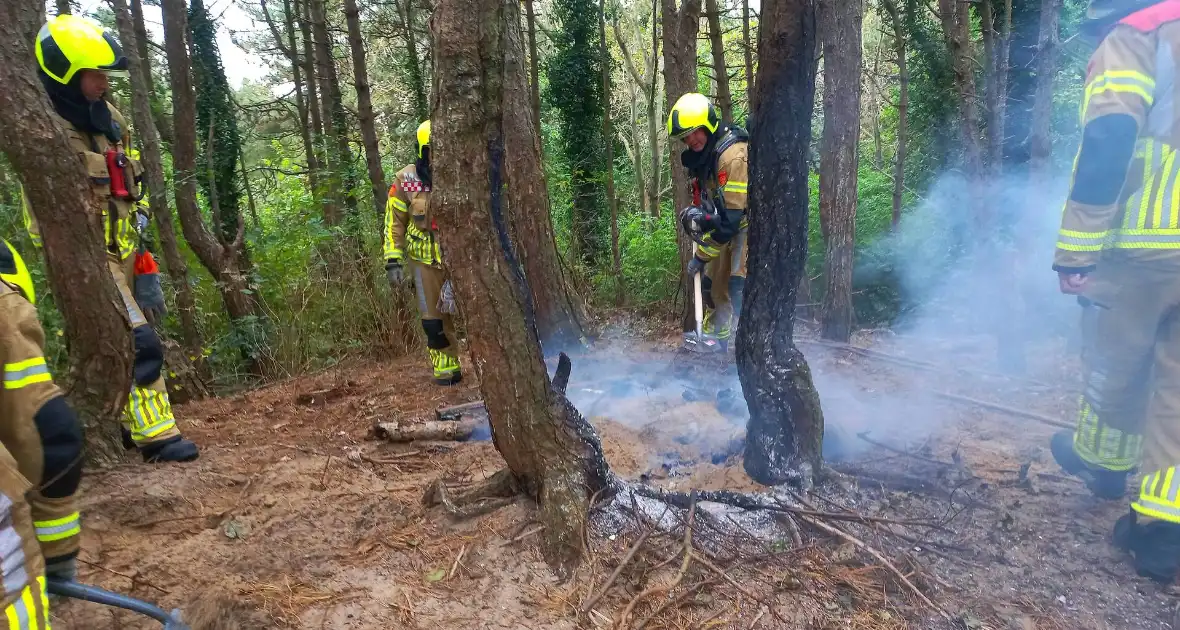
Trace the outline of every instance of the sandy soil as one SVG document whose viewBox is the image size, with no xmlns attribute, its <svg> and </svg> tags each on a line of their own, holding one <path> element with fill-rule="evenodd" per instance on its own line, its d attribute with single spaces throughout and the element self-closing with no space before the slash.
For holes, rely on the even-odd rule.
<svg viewBox="0 0 1180 630">
<path fill-rule="evenodd" d="M 678 530 L 655 534 L 587 617 L 577 612 L 605 581 L 645 527 L 610 510 L 599 512 L 588 538 L 588 561 L 573 579 L 559 584 L 540 558 L 530 504 L 523 500 L 486 516 L 459 522 L 421 503 L 423 489 L 436 478 L 455 484 L 486 478 L 502 466 L 491 443 L 390 445 L 369 438 L 371 425 L 383 419 L 430 418 L 437 407 L 478 399 L 475 384 L 440 390 L 429 383 L 425 361 L 412 357 L 390 363 L 355 363 L 237 396 L 180 407 L 183 430 L 205 449 L 199 462 L 175 466 L 147 466 L 135 460 L 86 476 L 81 580 L 183 610 L 194 628 L 605 628 L 644 589 L 670 581 L 680 566 Z M 734 515 L 715 504 L 701 505 L 697 523 L 757 529 L 744 545 L 700 533 L 715 549 L 715 572 L 694 564 L 670 599 L 659 592 L 637 603 L 631 625 L 667 603 L 647 628 L 826 628 L 1171 629 L 1177 593 L 1136 576 L 1124 556 L 1106 542 L 1111 525 L 1127 506 L 1094 500 L 1081 483 L 1062 475 L 1046 449 L 1053 427 L 938 397 L 939 391 L 965 395 L 1066 420 L 1076 394 L 1065 347 L 1046 347 L 1030 352 L 1029 378 L 1010 379 L 988 374 L 990 348 L 984 338 L 947 340 L 873 339 L 875 350 L 943 364 L 943 370 L 922 369 L 811 344 L 803 345 L 823 397 L 830 437 L 846 451 L 838 472 L 808 497 L 818 510 L 937 522 L 940 527 L 858 526 L 849 530 L 879 549 L 952 619 L 924 605 L 870 555 L 804 526 L 799 547 L 782 520 Z M 597 427 L 615 472 L 668 489 L 765 490 L 742 473 L 739 446 L 746 412 L 731 399 L 737 373 L 724 359 L 694 360 L 676 354 L 671 339 L 615 341 L 575 360 L 570 397 Z M 159 628 L 138 616 L 85 603 L 66 602 L 56 611 L 55 628 Z"/>
</svg>

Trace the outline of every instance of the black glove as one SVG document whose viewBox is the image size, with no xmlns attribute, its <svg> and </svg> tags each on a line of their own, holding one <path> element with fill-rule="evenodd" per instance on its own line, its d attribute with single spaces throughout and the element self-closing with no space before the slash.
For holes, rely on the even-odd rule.
<svg viewBox="0 0 1180 630">
<path fill-rule="evenodd" d="M 167 311 L 163 292 L 161 286 L 158 273 L 136 274 L 134 284 L 134 297 L 140 308 L 150 322 L 156 322 L 163 318 Z"/>
<path fill-rule="evenodd" d="M 703 272 L 707 263 L 704 261 L 694 256 L 688 264 L 686 270 L 689 277 L 691 277 Z"/>
<path fill-rule="evenodd" d="M 386 262 L 385 268 L 390 285 L 395 288 L 399 287 L 404 284 L 406 278 L 403 265 L 399 259 L 391 259 Z"/>
<path fill-rule="evenodd" d="M 76 579 L 77 573 L 77 565 L 75 556 L 70 556 L 65 558 L 47 559 L 46 562 L 45 573 L 46 577 L 66 581 L 72 581 Z"/>
</svg>

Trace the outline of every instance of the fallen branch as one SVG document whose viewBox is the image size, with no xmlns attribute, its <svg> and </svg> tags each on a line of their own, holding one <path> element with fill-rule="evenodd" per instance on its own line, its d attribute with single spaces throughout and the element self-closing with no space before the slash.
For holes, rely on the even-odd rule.
<svg viewBox="0 0 1180 630">
<path fill-rule="evenodd" d="M 683 543 L 684 556 L 680 569 L 671 583 L 665 587 L 657 586 L 649 587 L 635 596 L 628 604 L 622 613 L 618 621 L 617 627 L 624 627 L 637 604 L 645 598 L 657 592 L 670 592 L 676 588 L 683 579 L 689 567 L 694 556 L 692 552 L 692 534 L 696 511 L 695 490 L 691 496 Z"/>
<path fill-rule="evenodd" d="M 457 422 L 449 421 L 430 421 L 420 422 L 392 421 L 375 423 L 373 431 L 376 437 L 392 442 L 399 443 L 419 441 L 466 441 L 485 422 L 481 419 L 468 418 Z"/>
<path fill-rule="evenodd" d="M 128 579 L 132 582 L 132 587 L 136 584 L 142 584 L 161 592 L 166 595 L 171 595 L 171 592 L 141 579 L 135 577 L 86 560 L 78 557 L 77 561 L 87 565 L 123 578 Z"/>
<path fill-rule="evenodd" d="M 620 563 L 612 573 L 596 595 L 590 598 L 582 607 L 582 614 L 587 614 L 601 599 L 609 590 L 625 568 L 631 561 L 639 549 L 646 541 L 654 530 L 646 528 L 640 536 L 628 551 Z"/>
<path fill-rule="evenodd" d="M 481 415 L 487 417 L 485 403 L 481 400 L 472 402 L 440 408 L 436 410 L 435 414 L 438 421 L 454 421 L 458 420 L 465 415 Z"/>
<path fill-rule="evenodd" d="M 688 587 L 681 593 L 674 598 L 667 599 L 662 603 L 651 613 L 644 618 L 636 625 L 635 630 L 643 630 L 650 621 L 669 608 L 682 602 L 690 596 L 700 591 L 701 589 L 710 587 L 720 580 L 714 577 L 697 583 Z"/>
<path fill-rule="evenodd" d="M 1003 413 L 1014 416 L 1033 420 L 1054 427 L 1070 429 L 1076 428 L 1073 423 L 1002 405 L 946 392 L 934 392 L 937 397 L 956 402 L 975 406 Z"/>
<path fill-rule="evenodd" d="M 897 454 L 944 467 L 954 467 L 954 464 L 930 458 L 896 447 L 891 446 L 885 443 L 877 441 L 868 437 L 869 432 L 865 431 L 856 434 L 857 438 L 862 440 L 869 444 Z"/>
</svg>

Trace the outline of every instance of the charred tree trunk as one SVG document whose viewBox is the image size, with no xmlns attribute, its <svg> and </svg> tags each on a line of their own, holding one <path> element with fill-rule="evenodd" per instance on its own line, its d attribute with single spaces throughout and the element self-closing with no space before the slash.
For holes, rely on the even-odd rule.
<svg viewBox="0 0 1180 630">
<path fill-rule="evenodd" d="M 939 9 L 947 51 L 952 63 L 960 117 L 959 127 L 963 150 L 964 168 L 973 191 L 972 198 L 976 200 L 975 216 L 977 226 L 982 228 L 988 224 L 990 211 L 983 201 L 985 197 L 982 182 L 984 170 L 983 161 L 983 151 L 979 135 L 980 126 L 970 41 L 970 21 L 969 3 L 958 0 L 939 0 Z"/>
<path fill-rule="evenodd" d="M 68 396 L 85 427 L 89 457 L 113 462 L 121 453 L 118 435 L 119 418 L 131 387 L 133 345 L 123 306 L 108 268 L 103 225 L 86 171 L 69 143 L 66 133 L 53 116 L 50 104 L 29 60 L 33 59 L 33 38 L 10 36 L 0 40 L 0 114 L 10 129 L 0 136 L 0 148 L 18 175 L 34 217 L 39 222 L 48 273 L 56 304 L 63 316 L 65 333 L 69 341 L 70 376 L 61 383 L 70 385 Z M 0 22 L 16 33 L 36 32 L 41 24 L 43 8 L 31 2 L 4 2 L 0 4 Z"/>
<path fill-rule="evenodd" d="M 214 278 L 232 324 L 240 328 L 244 337 L 242 352 L 248 368 L 253 374 L 266 374 L 263 348 L 252 345 L 252 337 L 245 333 L 256 329 L 258 320 L 253 294 L 246 275 L 239 266 L 244 240 L 244 221 L 238 221 L 238 232 L 232 241 L 222 243 L 206 223 L 197 204 L 196 131 L 196 107 L 189 51 L 186 44 L 187 16 L 185 0 L 162 0 L 161 4 L 175 126 L 172 150 L 177 212 L 185 239 L 198 259 Z"/>
<path fill-rule="evenodd" d="M 615 306 L 622 306 L 624 298 L 624 289 L 619 246 L 618 213 L 618 206 L 615 187 L 614 166 L 614 134 L 612 126 L 611 99 L 612 94 L 610 77 L 611 67 L 611 56 L 607 46 L 605 12 L 606 8 L 605 0 L 600 0 L 599 6 L 600 51 L 602 62 L 602 76 L 604 107 L 603 112 L 603 138 L 606 154 L 606 183 L 607 201 L 610 211 L 610 222 L 612 265 L 612 271 L 615 281 Z"/>
<path fill-rule="evenodd" d="M 820 466 L 824 423 L 819 401 L 806 360 L 793 343 L 796 287 L 805 267 L 808 214 L 808 155 L 816 73 L 814 0 L 782 0 L 764 5 L 759 37 L 760 69 L 752 123 L 749 274 L 746 298 L 736 342 L 738 370 L 750 412 L 744 461 L 745 470 L 754 480 L 771 486 L 785 482 L 807 487 Z"/>
<path fill-rule="evenodd" d="M 908 129 L 909 76 L 907 60 L 906 35 L 901 15 L 895 0 L 881 0 L 890 17 L 894 42 L 894 52 L 898 69 L 898 82 L 899 96 L 897 108 L 898 119 L 897 134 L 897 145 L 894 164 L 891 229 L 896 231 L 900 223 L 905 185 L 905 162 L 907 153 Z"/>
<path fill-rule="evenodd" d="M 747 94 L 747 104 L 748 108 L 752 109 L 752 96 L 754 92 L 753 46 L 751 38 L 750 11 L 749 0 L 743 0 L 743 19 L 742 23 L 743 33 L 745 78 Z"/>
<path fill-rule="evenodd" d="M 539 128 L 535 127 L 531 117 L 506 115 L 502 123 L 506 151 L 514 158 L 505 164 L 504 173 L 508 187 L 506 193 L 509 221 L 515 253 L 520 259 L 532 300 L 532 307 L 537 333 L 548 355 L 567 349 L 579 348 L 585 344 L 584 322 L 587 318 L 584 306 L 563 273 L 550 217 L 550 204 L 542 159 Z M 519 7 L 507 6 L 504 11 L 517 20 L 503 25 L 503 82 L 501 88 L 503 112 L 526 112 L 531 100 L 524 55 L 524 35 L 520 30 Z"/>
<path fill-rule="evenodd" d="M 539 60 L 536 36 L 536 21 L 534 0 L 525 0 L 528 42 L 530 94 L 531 107 L 533 114 L 535 127 L 540 131 L 540 117 L 541 107 L 539 77 Z"/>
<path fill-rule="evenodd" d="M 822 231 L 826 248 L 824 269 L 825 289 L 821 309 L 821 336 L 846 343 L 850 340 L 853 319 L 852 285 L 857 198 L 860 115 L 863 0 L 820 0 L 820 14 L 822 21 L 824 68 L 824 121 L 821 152 L 820 179 L 820 211 Z"/>
<path fill-rule="evenodd" d="M 181 327 L 181 336 L 184 353 L 174 353 L 173 361 L 195 356 L 199 373 L 203 360 L 203 340 L 197 327 L 195 299 L 189 282 L 187 264 L 179 250 L 167 195 L 167 184 L 163 162 L 163 151 L 151 109 L 150 94 L 145 77 L 149 70 L 140 57 L 132 20 L 125 0 L 112 0 L 116 21 L 129 66 L 133 117 L 142 147 L 142 156 L 151 212 L 156 221 L 163 251 L 165 266 L 176 294 L 177 312 Z M 182 372 L 184 366 L 175 366 L 174 372 Z"/>
<path fill-rule="evenodd" d="M 506 51 L 521 41 L 505 37 L 519 21 L 518 0 L 473 0 L 438 4 L 434 17 L 436 82 L 440 106 L 434 111 L 437 189 L 432 199 L 459 304 L 461 304 L 495 445 L 523 489 L 540 502 L 540 520 L 546 525 L 541 551 L 558 574 L 566 577 L 579 562 L 590 497 L 607 487 L 609 474 L 598 437 L 563 394 L 570 363 L 563 357 L 551 386 L 534 326 L 531 321 L 523 272 L 512 251 L 500 193 L 512 138 L 504 123 L 515 113 L 504 109 L 505 58 L 509 56 L 523 60 L 525 50 Z M 547 208 L 531 207 L 529 213 L 547 212 Z M 536 142 L 532 137 L 515 140 L 522 144 Z M 530 116 L 516 116 L 531 124 Z"/>
<path fill-rule="evenodd" d="M 666 105 L 665 111 L 670 111 L 675 102 L 684 94 L 697 91 L 697 39 L 701 10 L 701 0 L 683 0 L 677 9 L 675 0 L 662 0 L 663 21 L 663 49 Z M 671 167 L 673 192 L 673 211 L 677 212 L 692 203 L 692 195 L 689 187 L 687 170 L 682 166 L 679 155 L 684 148 L 681 143 L 669 141 L 669 162 Z M 691 242 L 686 235 L 678 231 L 678 248 L 683 270 L 692 254 Z M 692 303 L 690 299 L 685 301 L 681 316 L 683 331 L 695 329 Z M 683 272 L 681 278 L 683 295 L 692 296 L 691 278 Z"/>
<path fill-rule="evenodd" d="M 709 28 L 709 33 L 714 74 L 717 87 L 716 101 L 724 121 L 733 123 L 733 106 L 729 80 L 728 69 L 725 57 L 725 48 L 721 29 L 720 12 L 717 0 L 705 0 L 705 4 Z"/>
<path fill-rule="evenodd" d="M 376 216 L 383 217 L 388 193 L 385 182 L 375 124 L 364 44 L 360 24 L 359 10 L 356 0 L 344 0 L 344 10 L 347 23 L 353 65 L 354 83 L 357 96 L 358 118 L 362 136 L 367 168 L 372 190 Z M 347 147 L 347 131 L 343 142 Z"/>
<path fill-rule="evenodd" d="M 410 80 L 416 119 L 415 123 L 421 123 L 429 117 L 429 108 L 424 79 L 415 30 L 415 14 L 413 0 L 404 0 L 402 17 L 406 35 L 404 42 L 406 47 L 407 61 L 407 71 Z"/>
<path fill-rule="evenodd" d="M 1063 0 L 1042 0 L 1036 62 L 1036 87 L 1030 127 L 1030 188 L 1036 190 L 1045 185 L 1051 176 L 1051 165 L 1052 143 L 1051 131 L 1054 77 L 1056 72 L 1058 40 L 1058 24 Z"/>
</svg>

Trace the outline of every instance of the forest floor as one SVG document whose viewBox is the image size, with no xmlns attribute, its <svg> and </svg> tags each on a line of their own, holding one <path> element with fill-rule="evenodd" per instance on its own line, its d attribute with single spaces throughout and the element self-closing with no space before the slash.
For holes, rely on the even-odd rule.
<svg viewBox="0 0 1180 630">
<path fill-rule="evenodd" d="M 865 334 L 855 344 L 910 359 L 902 362 L 804 342 L 828 421 L 846 455 L 835 476 L 808 496 L 819 511 L 856 513 L 889 521 L 841 526 L 881 553 L 945 614 L 925 604 L 874 556 L 804 523 L 795 530 L 764 513 L 765 527 L 756 528 L 726 507 L 700 505 L 697 527 L 729 522 L 750 535 L 740 543 L 701 531 L 690 569 L 682 569 L 682 527 L 653 532 L 650 519 L 626 520 L 599 510 L 587 537 L 588 559 L 572 580 L 558 583 L 540 557 L 532 507 L 525 499 L 484 516 L 459 521 L 422 503 L 423 490 L 436 478 L 458 483 L 486 478 L 503 466 L 490 442 L 389 444 L 371 437 L 374 421 L 432 417 L 437 408 L 479 399 L 473 375 L 453 389 L 432 386 L 422 356 L 382 363 L 356 362 L 227 398 L 203 401 L 178 408 L 184 431 L 204 448 L 199 462 L 148 467 L 129 455 L 121 466 L 88 475 L 84 485 L 85 532 L 79 579 L 184 611 L 195 629 L 314 628 L 607 628 L 633 602 L 629 627 L 668 628 L 955 628 L 1013 630 L 1172 629 L 1178 592 L 1136 576 L 1126 557 L 1107 542 L 1113 522 L 1126 510 L 1126 502 L 1100 502 L 1054 464 L 1047 448 L 1054 427 L 942 395 L 967 396 L 1065 421 L 1076 403 L 1076 373 L 1064 344 L 1030 348 L 1028 376 L 1013 380 L 990 373 L 992 344 L 986 337 L 924 340 Z M 726 396 L 737 384 L 735 370 L 723 361 L 701 368 L 676 351 L 677 338 L 655 334 L 613 339 L 574 360 L 569 396 L 600 431 L 608 460 L 618 475 L 671 489 L 766 490 L 746 477 L 734 450 L 745 416 Z M 54 627 L 96 630 L 160 627 L 130 613 L 72 601 L 57 608 Z M 608 578 L 640 536 L 650 538 L 614 581 Z M 580 612 L 608 580 L 612 585 L 587 614 Z M 676 589 L 636 595 L 677 578 Z"/>
</svg>

